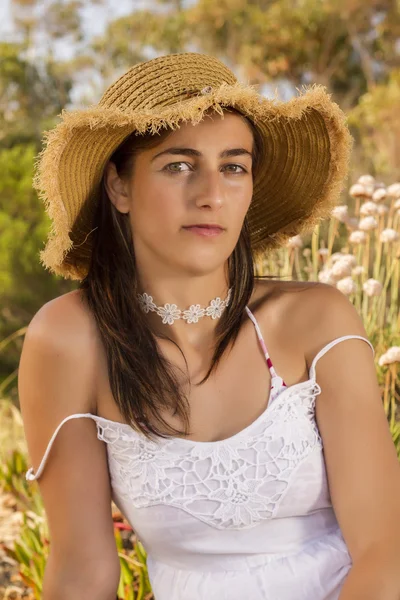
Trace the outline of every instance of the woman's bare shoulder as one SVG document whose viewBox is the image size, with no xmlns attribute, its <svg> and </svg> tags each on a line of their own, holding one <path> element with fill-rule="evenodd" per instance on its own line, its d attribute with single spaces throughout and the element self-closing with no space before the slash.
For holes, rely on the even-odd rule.
<svg viewBox="0 0 400 600">
<path fill-rule="evenodd" d="M 66 333 L 72 325 L 75 333 L 83 327 L 83 334 L 93 327 L 94 322 L 89 310 L 84 301 L 83 292 L 78 289 L 66 293 L 52 299 L 45 303 L 34 315 L 29 325 L 29 329 L 36 329 L 50 325 L 54 326 L 58 329 L 64 329 Z"/>
<path fill-rule="evenodd" d="M 319 282 L 305 281 L 289 281 L 273 279 L 256 280 L 252 301 L 254 308 L 259 310 L 260 316 L 272 310 L 277 314 L 285 314 L 288 310 L 292 310 L 296 307 L 304 309 L 309 305 L 310 297 L 314 297 L 317 291 L 328 286 Z"/>
<path fill-rule="evenodd" d="M 21 369 L 23 373 L 27 365 L 38 362 L 38 357 L 41 356 L 48 369 L 61 373 L 65 370 L 66 376 L 76 367 L 75 376 L 95 380 L 95 363 L 98 352 L 99 342 L 98 330 L 93 317 L 85 304 L 80 290 L 74 290 L 50 300 L 37 311 L 28 325 L 21 355 Z M 94 408 L 91 402 L 86 408 Z"/>
<path fill-rule="evenodd" d="M 290 339 L 298 345 L 305 347 L 307 340 L 314 329 L 316 323 L 320 322 L 318 318 L 332 294 L 339 292 L 330 285 L 318 282 L 271 280 L 257 280 L 254 297 L 254 306 L 260 323 L 270 330 L 272 329 L 278 338 Z"/>
</svg>

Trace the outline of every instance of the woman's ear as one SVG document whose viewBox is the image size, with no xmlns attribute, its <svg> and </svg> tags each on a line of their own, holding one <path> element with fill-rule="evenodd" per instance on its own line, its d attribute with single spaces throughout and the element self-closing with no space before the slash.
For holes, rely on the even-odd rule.
<svg viewBox="0 0 400 600">
<path fill-rule="evenodd" d="M 104 170 L 104 182 L 108 197 L 118 211 L 125 214 L 129 213 L 129 197 L 127 189 L 127 183 L 119 177 L 115 164 L 109 160 Z"/>
</svg>

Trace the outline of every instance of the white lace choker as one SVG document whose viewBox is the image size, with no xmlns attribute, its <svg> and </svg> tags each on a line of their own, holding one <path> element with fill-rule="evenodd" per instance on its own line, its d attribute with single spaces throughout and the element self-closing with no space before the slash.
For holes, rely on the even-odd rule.
<svg viewBox="0 0 400 600">
<path fill-rule="evenodd" d="M 227 298 L 223 301 L 219 296 L 210 301 L 209 305 L 205 308 L 201 308 L 199 304 L 193 304 L 187 310 L 181 311 L 176 304 L 171 304 L 167 303 L 162 306 L 157 306 L 153 301 L 153 297 L 145 293 L 137 295 L 142 310 L 146 313 L 151 312 L 155 312 L 161 317 L 164 324 L 172 325 L 174 321 L 183 318 L 188 323 L 197 323 L 199 319 L 205 316 L 209 316 L 213 319 L 220 318 L 224 310 L 228 305 L 231 297 L 232 288 L 229 288 Z"/>
</svg>

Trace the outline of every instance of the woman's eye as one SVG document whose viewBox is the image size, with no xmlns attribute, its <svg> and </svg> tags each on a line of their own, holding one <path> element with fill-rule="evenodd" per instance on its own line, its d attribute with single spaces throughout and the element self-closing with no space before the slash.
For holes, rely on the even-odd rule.
<svg viewBox="0 0 400 600">
<path fill-rule="evenodd" d="M 241 165 L 233 164 L 228 164 L 230 165 L 226 165 L 226 167 L 233 167 L 237 169 L 240 169 L 240 171 L 230 171 L 234 174 L 244 172 L 244 173 L 247 172 Z"/>
<path fill-rule="evenodd" d="M 178 168 L 173 168 L 175 167 L 179 167 L 180 165 L 184 165 L 189 166 L 188 163 L 182 162 L 175 162 L 169 164 L 164 167 L 166 171 L 173 172 L 182 172 L 182 169 Z"/>
<path fill-rule="evenodd" d="M 187 170 L 180 167 L 184 165 L 190 169 L 192 168 L 190 164 L 182 161 L 177 161 L 179 162 L 170 163 L 164 167 L 164 170 L 171 173 L 177 173 L 184 172 Z M 228 164 L 223 167 L 224 169 L 233 174 L 247 173 L 247 170 L 240 165 L 236 164 Z"/>
</svg>

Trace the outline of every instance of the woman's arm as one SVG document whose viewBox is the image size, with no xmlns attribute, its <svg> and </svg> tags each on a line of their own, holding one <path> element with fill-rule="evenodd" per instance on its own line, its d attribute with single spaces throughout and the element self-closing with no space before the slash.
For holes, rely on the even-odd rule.
<svg viewBox="0 0 400 600">
<path fill-rule="evenodd" d="M 399 550 L 399 542 L 397 542 L 396 547 L 392 548 L 387 544 L 373 546 L 362 556 L 360 556 L 351 568 L 342 588 L 339 600 L 400 600 L 400 583 L 399 585 L 400 573 L 398 556 Z"/>
<path fill-rule="evenodd" d="M 43 600 L 115 600 L 120 574 L 119 560 L 115 542 L 111 510 L 111 492 L 105 444 L 97 438 L 96 422 L 89 418 L 76 418 L 65 422 L 57 434 L 38 482 L 43 500 L 50 531 L 50 556 L 45 569 Z M 96 337 L 93 326 L 75 294 L 67 294 L 48 303 L 35 315 L 28 328 L 21 356 L 19 372 L 19 396 L 28 450 L 35 473 L 41 461 L 50 438 L 61 421 L 70 414 L 95 411 Z"/>
<path fill-rule="evenodd" d="M 110 569 L 110 565 L 108 560 L 106 564 L 96 564 L 96 570 L 95 575 L 88 569 L 78 569 L 74 567 L 69 570 L 63 560 L 57 560 L 52 552 L 50 552 L 45 571 L 43 581 L 42 600 L 56 599 L 59 600 L 116 600 L 116 592 L 119 581 L 119 569 L 113 573 Z"/>
<path fill-rule="evenodd" d="M 335 346 L 319 360 L 316 370 L 316 377 L 322 391 L 316 401 L 316 416 L 324 447 L 324 454 L 332 503 L 353 563 L 342 589 L 340 600 L 400 600 L 400 467 L 383 406 L 371 349 L 364 341 L 355 339 L 349 339 Z M 310 328 L 308 357 L 310 361 L 321 347 L 336 337 L 351 334 L 367 337 L 362 321 L 354 307 L 342 293 L 330 286 L 322 284 L 313 289 L 313 298 L 309 305 L 310 313 Z"/>
</svg>

